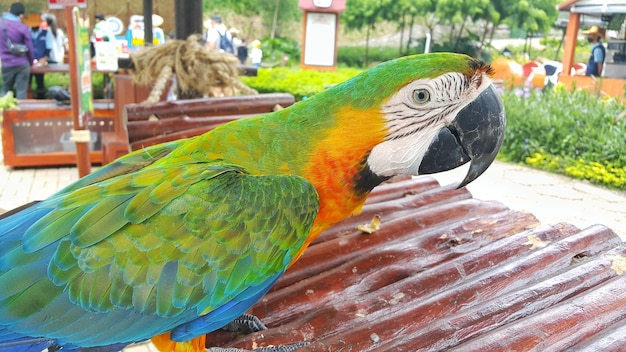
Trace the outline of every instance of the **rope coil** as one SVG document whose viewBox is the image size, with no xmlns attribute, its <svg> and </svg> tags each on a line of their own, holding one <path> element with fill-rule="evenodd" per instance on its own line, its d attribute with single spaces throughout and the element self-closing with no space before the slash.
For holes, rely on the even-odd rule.
<svg viewBox="0 0 626 352">
<path fill-rule="evenodd" d="M 237 57 L 228 53 L 217 51 L 210 51 L 205 48 L 200 36 L 192 35 L 186 40 L 172 40 L 166 43 L 133 52 L 130 57 L 134 65 L 133 79 L 136 84 L 146 86 L 154 86 L 146 103 L 154 103 L 158 100 L 172 75 L 176 75 L 176 82 L 180 91 L 184 93 L 197 92 L 210 97 L 216 96 L 216 90 L 233 95 L 238 92 L 244 94 L 258 94 L 255 90 L 248 87 L 238 80 L 239 72 L 239 61 Z"/>
</svg>

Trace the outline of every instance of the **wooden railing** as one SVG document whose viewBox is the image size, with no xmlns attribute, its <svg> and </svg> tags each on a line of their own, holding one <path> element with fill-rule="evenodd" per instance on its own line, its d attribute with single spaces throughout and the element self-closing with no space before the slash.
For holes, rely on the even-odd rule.
<svg viewBox="0 0 626 352">
<path fill-rule="evenodd" d="M 122 112 L 124 130 L 118 130 L 103 134 L 103 162 L 107 163 L 128 152 L 152 145 L 174 140 L 195 136 L 206 132 L 220 125 L 236 119 L 252 116 L 273 111 L 277 108 L 291 106 L 295 101 L 291 94 L 281 93 L 264 94 L 216 98 L 206 98 L 189 100 L 163 101 L 152 105 L 134 104 L 125 105 Z"/>
</svg>

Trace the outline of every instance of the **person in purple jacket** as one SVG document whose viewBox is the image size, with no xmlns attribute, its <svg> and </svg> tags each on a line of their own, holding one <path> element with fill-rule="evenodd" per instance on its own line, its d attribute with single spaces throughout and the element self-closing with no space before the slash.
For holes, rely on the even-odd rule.
<svg viewBox="0 0 626 352">
<path fill-rule="evenodd" d="M 24 5 L 20 2 L 11 4 L 9 12 L 4 14 L 0 20 L 0 60 L 2 64 L 1 72 L 2 76 L 2 87 L 0 91 L 0 96 L 4 96 L 15 87 L 17 99 L 26 99 L 30 73 L 30 68 L 34 60 L 34 52 L 32 40 L 29 28 L 21 22 L 25 11 Z M 26 55 L 18 56 L 11 53 L 8 47 L 7 38 L 13 43 L 25 44 L 28 48 Z"/>
</svg>

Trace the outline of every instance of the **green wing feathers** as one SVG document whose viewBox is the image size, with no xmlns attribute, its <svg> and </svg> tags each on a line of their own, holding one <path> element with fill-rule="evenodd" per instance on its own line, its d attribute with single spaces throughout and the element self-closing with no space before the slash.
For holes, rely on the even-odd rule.
<svg viewBox="0 0 626 352">
<path fill-rule="evenodd" d="M 299 176 L 253 176 L 238 167 L 197 163 L 171 167 L 154 165 L 84 186 L 42 203 L 42 207 L 56 207 L 31 226 L 24 235 L 23 249 L 34 259 L 40 258 L 39 253 L 53 250 L 46 274 L 59 295 L 64 286 L 71 302 L 89 311 L 104 312 L 120 308 L 131 308 L 139 312 L 168 317 L 175 316 L 187 308 L 206 312 L 227 302 L 251 285 L 258 285 L 267 278 L 284 271 L 304 243 L 319 209 L 319 199 L 313 186 Z M 32 286 L 32 279 L 24 279 L 23 287 Z M 39 281 L 49 281 L 39 276 Z"/>
</svg>

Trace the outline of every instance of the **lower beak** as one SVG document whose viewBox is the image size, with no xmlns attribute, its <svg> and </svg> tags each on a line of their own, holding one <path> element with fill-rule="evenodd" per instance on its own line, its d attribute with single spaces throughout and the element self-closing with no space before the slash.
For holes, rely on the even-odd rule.
<svg viewBox="0 0 626 352">
<path fill-rule="evenodd" d="M 458 188 L 465 186 L 481 175 L 491 164 L 495 158 L 503 142 L 506 122 L 504 106 L 500 97 L 494 86 L 492 85 L 485 90 L 473 101 L 461 110 L 451 124 L 441 129 L 437 136 L 430 145 L 419 167 L 419 174 L 430 174 L 450 170 L 471 161 L 468 172 Z"/>
</svg>

